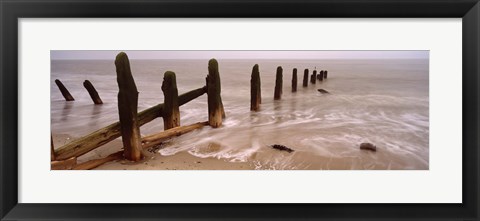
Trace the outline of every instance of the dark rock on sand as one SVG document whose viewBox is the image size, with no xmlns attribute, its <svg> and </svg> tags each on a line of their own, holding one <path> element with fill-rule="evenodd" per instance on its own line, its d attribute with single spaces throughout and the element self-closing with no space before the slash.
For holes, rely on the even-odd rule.
<svg viewBox="0 0 480 221">
<path fill-rule="evenodd" d="M 323 94 L 329 94 L 329 92 L 323 89 L 318 89 L 319 92 Z"/>
<path fill-rule="evenodd" d="M 360 149 L 374 151 L 376 151 L 376 146 L 370 143 L 361 143 L 360 145 Z"/>
<path fill-rule="evenodd" d="M 273 144 L 275 145 L 271 145 L 272 148 L 283 151 L 287 151 L 289 153 L 293 152 L 294 150 L 283 145 Z"/>
</svg>

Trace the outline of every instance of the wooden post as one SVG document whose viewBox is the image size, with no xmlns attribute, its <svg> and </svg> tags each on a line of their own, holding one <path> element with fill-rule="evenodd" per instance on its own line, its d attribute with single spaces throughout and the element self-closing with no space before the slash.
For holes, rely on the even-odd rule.
<svg viewBox="0 0 480 221">
<path fill-rule="evenodd" d="M 324 71 L 322 71 L 324 70 L 320 71 L 319 78 L 320 81 L 323 81 L 324 77 Z"/>
<path fill-rule="evenodd" d="M 275 87 L 274 96 L 274 100 L 279 100 L 281 99 L 283 83 L 283 70 L 281 66 L 279 66 L 277 67 L 276 76 Z"/>
<path fill-rule="evenodd" d="M 59 79 L 56 79 L 55 82 L 62 94 L 66 101 L 74 101 L 74 98 L 73 97 L 63 84 Z"/>
<path fill-rule="evenodd" d="M 292 80 L 292 92 L 296 92 L 297 90 L 297 69 L 295 68 L 293 69 Z"/>
<path fill-rule="evenodd" d="M 208 74 L 206 79 L 207 85 L 208 105 L 209 121 L 209 125 L 214 128 L 220 127 L 222 124 L 223 106 L 221 98 L 221 86 L 218 66 L 218 62 L 214 59 L 210 59 L 208 65 L 209 74 Z"/>
<path fill-rule="evenodd" d="M 176 81 L 176 76 L 174 72 L 168 71 L 164 74 L 163 84 L 161 88 L 164 94 L 164 105 L 163 112 L 164 130 L 180 126 L 180 117 L 178 97 L 178 91 Z"/>
<path fill-rule="evenodd" d="M 311 82 L 312 84 L 316 84 L 316 77 L 317 73 L 316 75 L 317 71 L 315 70 L 314 70 L 311 76 Z"/>
<path fill-rule="evenodd" d="M 308 81 L 309 71 L 310 70 L 306 69 L 304 71 L 303 83 L 303 87 L 308 87 Z"/>
<path fill-rule="evenodd" d="M 251 79 L 251 111 L 258 111 L 261 101 L 261 84 L 259 70 L 258 64 L 255 64 L 252 70 Z"/>
<path fill-rule="evenodd" d="M 51 161 L 55 161 L 55 153 L 53 141 L 53 137 L 51 134 Z"/>
<path fill-rule="evenodd" d="M 324 72 L 324 79 L 327 79 L 328 71 L 326 69 Z"/>
<path fill-rule="evenodd" d="M 83 83 L 84 88 L 85 87 L 89 94 L 91 98 L 95 105 L 96 104 L 103 104 L 103 102 L 99 96 L 98 93 L 92 84 L 89 80 L 85 80 Z"/>
<path fill-rule="evenodd" d="M 138 92 L 130 68 L 128 56 L 123 51 L 116 56 L 115 64 L 117 75 L 117 80 L 119 88 L 118 99 L 119 116 L 121 127 L 122 140 L 124 148 L 124 157 L 129 160 L 134 161 L 138 161 L 142 159 L 141 138 L 137 113 L 138 99 Z"/>
</svg>

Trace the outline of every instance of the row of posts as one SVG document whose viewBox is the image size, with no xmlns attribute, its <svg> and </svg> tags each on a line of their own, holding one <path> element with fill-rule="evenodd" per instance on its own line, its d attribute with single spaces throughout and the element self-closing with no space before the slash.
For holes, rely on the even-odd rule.
<svg viewBox="0 0 480 221">
<path fill-rule="evenodd" d="M 83 83 L 84 88 L 85 87 L 89 94 L 94 104 L 103 104 L 103 102 L 100 97 L 98 93 L 91 82 L 89 80 L 85 80 Z M 57 86 L 61 92 L 63 96 L 66 101 L 73 101 L 75 100 L 68 90 L 59 79 L 56 79 L 55 82 Z"/>
<path fill-rule="evenodd" d="M 258 64 L 255 64 L 252 71 L 251 80 L 251 111 L 258 111 L 261 103 L 261 91 L 260 76 Z M 283 92 L 283 70 L 281 66 L 277 66 L 274 93 L 274 100 L 280 100 Z M 315 69 L 310 77 L 311 84 L 316 84 L 316 81 L 324 81 L 328 76 L 328 71 L 322 69 L 318 75 Z M 297 92 L 297 68 L 294 68 L 292 75 L 292 92 Z M 303 79 L 303 87 L 308 87 L 309 69 L 305 69 Z"/>
<path fill-rule="evenodd" d="M 117 82 L 119 87 L 118 100 L 118 107 L 124 153 L 125 158 L 132 161 L 140 161 L 143 157 L 140 130 L 140 124 L 138 118 L 138 91 L 131 72 L 128 56 L 122 52 L 116 56 L 115 62 L 117 77 Z M 221 86 L 219 73 L 218 62 L 214 59 L 210 59 L 208 65 L 208 74 L 206 78 L 206 91 L 208 98 L 208 122 L 211 127 L 216 128 L 222 126 L 222 119 L 226 117 L 221 97 Z M 166 130 L 180 126 L 180 122 L 179 99 L 175 73 L 170 71 L 164 73 L 163 82 L 161 88 L 164 94 L 164 102 L 161 115 L 164 122 L 164 130 Z M 261 86 L 259 68 L 258 64 L 255 64 L 252 71 L 251 80 L 251 111 L 258 111 L 261 103 Z M 274 100 L 281 100 L 283 84 L 283 70 L 280 65 L 276 71 L 276 75 L 274 96 Z M 99 104 L 103 103 L 92 84 L 87 79 L 83 85 L 86 88 L 95 104 Z M 74 99 L 62 83 L 58 79 L 54 81 L 67 101 L 73 101 Z M 327 78 L 328 72 L 322 70 L 318 75 L 315 69 L 311 76 L 311 83 L 315 84 L 316 80 L 322 81 Z M 292 92 L 296 92 L 297 88 L 297 69 L 294 67 L 292 78 Z M 309 70 L 305 68 L 303 82 L 303 87 L 308 87 L 308 74 Z"/>
</svg>

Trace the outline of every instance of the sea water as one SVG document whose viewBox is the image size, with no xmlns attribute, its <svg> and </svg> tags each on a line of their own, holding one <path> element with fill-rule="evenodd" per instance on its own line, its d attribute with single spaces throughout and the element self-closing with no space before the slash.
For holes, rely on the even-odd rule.
<svg viewBox="0 0 480 221">
<path fill-rule="evenodd" d="M 325 60 L 226 60 L 218 59 L 221 82 L 221 94 L 226 114 L 222 128 L 206 127 L 172 139 L 162 144 L 158 149 L 159 155 L 171 155 L 185 150 L 198 157 L 213 157 L 235 162 L 247 162 L 261 169 L 429 169 L 429 59 Z M 117 98 L 118 89 L 114 60 L 51 60 L 51 129 L 54 134 L 66 134 L 79 137 L 118 121 Z M 169 70 L 175 72 L 179 94 L 204 86 L 208 68 L 208 60 L 130 60 L 131 68 L 139 93 L 138 111 L 163 103 L 164 97 L 161 87 L 164 73 Z M 181 126 L 208 120 L 207 95 L 203 95 L 180 107 Z M 250 112 L 250 80 L 252 68 L 256 63 L 260 67 L 262 103 L 258 112 Z M 281 100 L 273 100 L 276 70 L 279 65 L 283 68 L 283 92 Z M 82 84 L 84 80 L 90 80 L 97 90 L 104 104 L 94 105 Z M 163 130 L 163 120 L 159 118 L 141 127 L 141 135 L 149 135 Z M 66 102 L 55 84 L 54 79 L 60 79 L 76 99 L 72 102 Z M 310 83 L 310 76 L 314 70 L 328 70 L 328 78 L 322 82 Z M 297 68 L 298 84 L 296 93 L 291 93 L 292 68 Z M 367 142 L 377 145 L 377 151 L 359 150 L 359 144 Z M 296 151 L 290 153 L 270 148 L 274 144 L 282 144 Z M 304 69 L 309 69 L 308 87 L 302 87 Z M 319 88 L 327 90 L 330 94 L 318 93 Z"/>
</svg>

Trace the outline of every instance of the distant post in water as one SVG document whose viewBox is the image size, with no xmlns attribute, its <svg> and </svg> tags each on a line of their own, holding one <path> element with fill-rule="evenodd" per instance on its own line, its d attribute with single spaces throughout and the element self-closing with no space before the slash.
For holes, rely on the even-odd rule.
<svg viewBox="0 0 480 221">
<path fill-rule="evenodd" d="M 164 130 L 165 130 L 180 126 L 180 117 L 178 97 L 178 91 L 176 81 L 176 76 L 174 72 L 166 71 L 164 75 L 163 83 L 161 88 L 164 94 L 164 105 L 162 113 L 164 124 Z"/>
<path fill-rule="evenodd" d="M 316 84 L 316 78 L 317 72 L 318 71 L 314 70 L 311 76 L 311 82 L 312 84 Z"/>
<path fill-rule="evenodd" d="M 326 69 L 324 72 L 324 79 L 327 79 L 328 71 Z"/>
<path fill-rule="evenodd" d="M 277 67 L 276 76 L 275 88 L 274 95 L 274 100 L 279 100 L 281 99 L 283 83 L 283 70 L 281 66 L 279 66 Z"/>
<path fill-rule="evenodd" d="M 91 98 L 95 105 L 96 104 L 103 104 L 103 102 L 99 96 L 98 93 L 92 84 L 89 80 L 85 80 L 83 83 L 84 88 L 85 87 L 89 94 Z"/>
<path fill-rule="evenodd" d="M 128 57 L 123 51 L 116 56 L 115 62 L 117 77 L 117 82 L 119 87 L 118 100 L 119 117 L 121 126 L 122 141 L 124 148 L 124 157 L 129 160 L 134 161 L 138 161 L 142 159 L 141 144 L 141 138 L 137 114 L 138 98 L 138 93 L 131 71 Z"/>
<path fill-rule="evenodd" d="M 295 68 L 293 69 L 292 80 L 292 92 L 296 92 L 297 90 L 297 69 Z"/>
<path fill-rule="evenodd" d="M 261 101 L 261 86 L 259 70 L 258 64 L 255 64 L 252 70 L 251 79 L 251 111 L 258 111 Z"/>
<path fill-rule="evenodd" d="M 324 70 L 320 71 L 319 78 L 320 81 L 323 81 L 324 77 L 324 71 L 322 71 Z"/>
<path fill-rule="evenodd" d="M 306 69 L 304 71 L 303 83 L 303 87 L 308 87 L 308 81 L 309 71 L 310 70 Z"/>
<path fill-rule="evenodd" d="M 208 65 L 208 69 L 209 73 L 206 79 L 207 85 L 208 105 L 209 121 L 209 125 L 214 128 L 220 127 L 222 124 L 223 115 L 223 111 L 224 111 L 220 93 L 221 93 L 221 86 L 219 73 L 218 66 L 218 62 L 214 59 L 210 59 Z"/>
<path fill-rule="evenodd" d="M 66 101 L 74 101 L 74 98 L 73 97 L 63 84 L 59 79 L 56 79 L 55 82 L 57 86 L 61 92 Z"/>
</svg>

